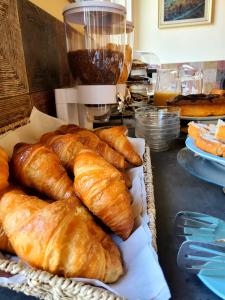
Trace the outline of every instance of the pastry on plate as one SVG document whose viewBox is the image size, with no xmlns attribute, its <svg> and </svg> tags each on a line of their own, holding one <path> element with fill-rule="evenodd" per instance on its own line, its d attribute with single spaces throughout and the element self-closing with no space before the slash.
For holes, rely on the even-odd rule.
<svg viewBox="0 0 225 300">
<path fill-rule="evenodd" d="M 208 124 L 198 123 L 191 121 L 188 125 L 188 135 L 194 139 L 196 139 L 201 135 L 207 133 L 215 134 L 216 125 L 212 124 Z"/>
<path fill-rule="evenodd" d="M 218 122 L 216 128 L 215 134 L 215 138 L 223 142 L 225 142 L 225 122 L 221 120 L 218 120 Z"/>
<path fill-rule="evenodd" d="M 210 94 L 216 94 L 221 95 L 225 95 L 225 90 L 223 89 L 212 89 L 210 92 Z"/>
<path fill-rule="evenodd" d="M 200 149 L 204 151 L 212 154 L 218 156 L 224 156 L 225 154 L 225 144 L 223 143 L 222 143 L 215 138 L 214 135 L 206 133 L 199 136 L 195 141 L 196 146 Z"/>
<path fill-rule="evenodd" d="M 218 116 L 225 115 L 225 95 L 211 94 L 208 95 L 204 94 L 194 94 L 192 95 L 186 95 L 188 96 L 179 95 L 172 99 L 167 101 L 167 105 L 172 106 L 177 106 L 181 108 L 181 116 L 201 117 L 214 116 Z"/>
</svg>

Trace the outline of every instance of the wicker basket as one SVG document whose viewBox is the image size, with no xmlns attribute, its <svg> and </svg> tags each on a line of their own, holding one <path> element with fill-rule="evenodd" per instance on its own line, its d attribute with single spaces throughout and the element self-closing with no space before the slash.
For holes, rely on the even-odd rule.
<svg viewBox="0 0 225 300">
<path fill-rule="evenodd" d="M 102 288 L 98 288 L 90 285 L 61 277 L 56 276 L 44 271 L 37 270 L 27 267 L 20 263 L 17 263 L 8 259 L 0 259 L 0 270 L 14 275 L 18 274 L 23 275 L 26 279 L 25 283 L 17 284 L 6 284 L 1 286 L 14 290 L 18 292 L 23 292 L 24 294 L 34 296 L 46 300 L 54 299 L 60 300 L 64 299 L 85 300 L 93 299 L 104 300 L 113 300 L 126 299 L 116 295 Z M 146 147 L 144 157 L 144 174 L 147 199 L 147 212 L 150 220 L 149 225 L 152 235 L 152 240 L 153 246 L 156 250 L 156 238 L 155 215 L 155 209 L 153 189 L 151 164 L 149 147 Z"/>
</svg>

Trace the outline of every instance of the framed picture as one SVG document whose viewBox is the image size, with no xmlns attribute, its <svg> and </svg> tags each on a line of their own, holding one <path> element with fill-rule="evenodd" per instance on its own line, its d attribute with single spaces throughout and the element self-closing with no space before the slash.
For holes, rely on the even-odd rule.
<svg viewBox="0 0 225 300">
<path fill-rule="evenodd" d="M 196 25 L 206 24 L 210 24 L 212 21 L 212 12 L 213 0 L 158 0 L 158 9 L 159 17 L 158 15 L 159 24 L 159 28 L 165 28 Z"/>
</svg>

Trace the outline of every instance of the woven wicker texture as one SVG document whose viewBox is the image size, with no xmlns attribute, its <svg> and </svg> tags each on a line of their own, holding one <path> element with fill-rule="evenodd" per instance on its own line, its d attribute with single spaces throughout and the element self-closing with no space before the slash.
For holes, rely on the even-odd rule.
<svg viewBox="0 0 225 300">
<path fill-rule="evenodd" d="M 19 292 L 22 292 L 27 295 L 35 296 L 41 299 L 48 300 L 95 300 L 121 300 L 126 298 L 117 296 L 101 288 L 94 287 L 90 285 L 56 276 L 44 271 L 36 270 L 29 267 L 25 267 L 23 264 L 14 262 L 6 259 L 0 259 L 0 270 L 12 274 L 12 275 L 21 274 L 27 279 L 25 283 L 13 285 L 4 285 L 6 287 Z M 149 226 L 152 233 L 153 239 L 152 243 L 156 250 L 156 238 L 155 215 L 154 193 L 153 189 L 151 163 L 149 147 L 146 147 L 144 157 L 144 173 L 147 201 L 147 211 L 150 219 Z"/>
<path fill-rule="evenodd" d="M 29 123 L 30 119 L 28 117 L 26 118 L 25 118 L 16 122 L 10 124 L 6 126 L 0 128 L 0 134 L 6 133 L 7 132 L 11 130 L 15 130 L 17 128 L 25 125 Z"/>
</svg>

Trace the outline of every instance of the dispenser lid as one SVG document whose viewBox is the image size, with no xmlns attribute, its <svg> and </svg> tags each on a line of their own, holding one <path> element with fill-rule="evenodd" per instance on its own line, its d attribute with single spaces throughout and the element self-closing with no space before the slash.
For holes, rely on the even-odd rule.
<svg viewBox="0 0 225 300">
<path fill-rule="evenodd" d="M 70 21 L 74 21 L 78 24 L 84 25 L 84 13 L 88 11 L 89 13 L 93 12 L 94 13 L 99 11 L 100 12 L 105 12 L 105 17 L 110 17 L 110 15 L 114 17 L 116 17 L 116 15 L 125 16 L 126 14 L 126 8 L 123 6 L 119 4 L 109 2 L 93 1 L 83 1 L 85 2 L 81 2 L 69 4 L 65 7 L 63 11 L 63 15 L 68 14 L 73 14 L 73 20 Z"/>
</svg>

